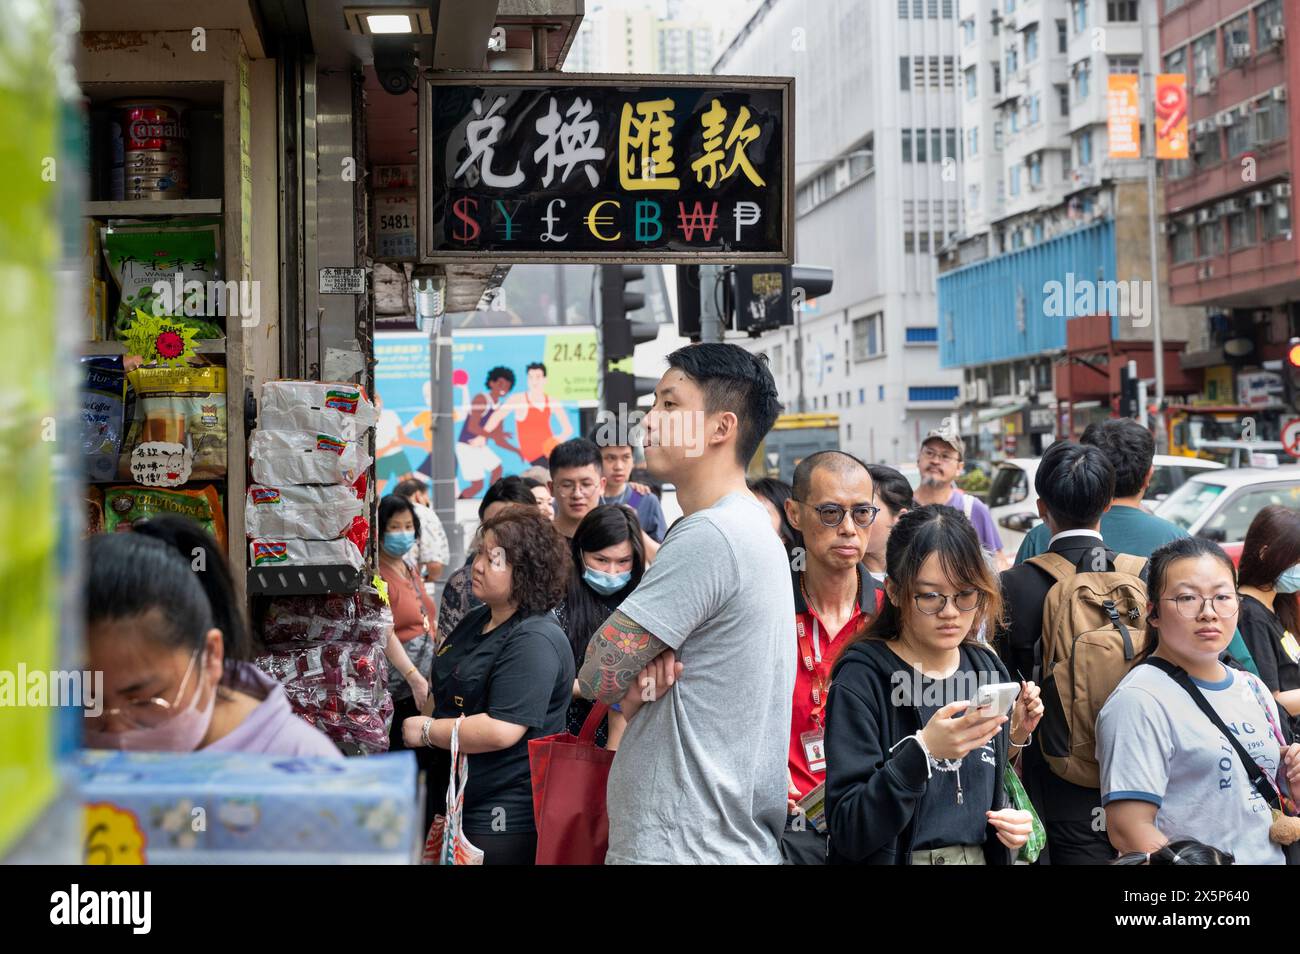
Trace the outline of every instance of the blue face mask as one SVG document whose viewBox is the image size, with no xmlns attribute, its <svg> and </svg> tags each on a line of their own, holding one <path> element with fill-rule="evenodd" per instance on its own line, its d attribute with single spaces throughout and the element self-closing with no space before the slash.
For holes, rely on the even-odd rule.
<svg viewBox="0 0 1300 954">
<path fill-rule="evenodd" d="M 1274 586 L 1275 591 L 1281 593 L 1293 593 L 1300 592 L 1300 564 L 1287 568 L 1276 580 Z"/>
<path fill-rule="evenodd" d="M 397 533 L 390 532 L 384 535 L 382 546 L 387 553 L 395 557 L 401 557 L 412 547 L 415 541 L 415 535 L 413 531 Z"/>
<path fill-rule="evenodd" d="M 632 574 L 630 570 L 617 574 L 612 574 L 586 567 L 583 576 L 584 581 L 597 592 L 603 595 L 610 595 L 622 589 L 630 582 Z"/>
</svg>

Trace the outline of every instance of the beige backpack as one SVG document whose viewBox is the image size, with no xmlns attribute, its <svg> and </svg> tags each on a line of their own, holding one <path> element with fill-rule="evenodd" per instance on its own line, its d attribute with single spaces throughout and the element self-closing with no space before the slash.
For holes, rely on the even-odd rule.
<svg viewBox="0 0 1300 954">
<path fill-rule="evenodd" d="M 1096 756 L 1095 725 L 1102 706 L 1133 665 L 1146 644 L 1146 587 L 1140 576 L 1147 560 L 1132 555 L 1116 555 L 1114 571 L 1081 571 L 1063 555 L 1049 552 L 1026 560 L 1051 575 L 1056 581 L 1046 595 L 1039 651 L 1044 717 L 1035 732 L 1043 755 L 1054 774 L 1081 787 L 1099 788 L 1100 771 Z"/>
</svg>

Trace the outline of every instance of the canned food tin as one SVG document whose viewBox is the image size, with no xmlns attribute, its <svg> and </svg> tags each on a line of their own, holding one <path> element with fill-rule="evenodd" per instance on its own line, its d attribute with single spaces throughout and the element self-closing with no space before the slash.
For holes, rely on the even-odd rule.
<svg viewBox="0 0 1300 954">
<path fill-rule="evenodd" d="M 124 199 L 175 199 L 188 197 L 188 128 L 183 115 L 187 105 L 178 101 L 120 102 L 123 148 Z"/>
</svg>

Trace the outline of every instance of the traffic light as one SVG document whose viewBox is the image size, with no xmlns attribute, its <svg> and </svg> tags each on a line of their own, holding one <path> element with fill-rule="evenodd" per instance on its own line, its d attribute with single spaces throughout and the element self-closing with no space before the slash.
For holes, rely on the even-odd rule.
<svg viewBox="0 0 1300 954">
<path fill-rule="evenodd" d="M 1140 409 L 1139 400 L 1139 380 L 1135 361 L 1130 361 L 1120 369 L 1121 375 L 1121 384 L 1118 413 L 1121 417 L 1138 419 Z"/>
<path fill-rule="evenodd" d="M 1288 411 L 1300 412 L 1300 337 L 1292 337 L 1288 342 L 1283 363 L 1284 393 Z"/>
<path fill-rule="evenodd" d="M 833 269 L 828 267 L 794 264 L 791 268 L 791 292 L 793 307 L 801 307 L 805 302 L 829 293 L 833 287 Z"/>
<path fill-rule="evenodd" d="M 603 406 L 608 410 L 617 411 L 621 408 L 635 408 L 639 395 L 653 392 L 656 379 L 636 378 L 631 372 L 631 361 L 637 344 L 654 340 L 658 335 L 658 325 L 651 321 L 633 321 L 628 314 L 645 306 L 645 292 L 627 286 L 644 278 L 643 266 L 609 265 L 599 267 L 600 334 L 602 347 Z"/>
<path fill-rule="evenodd" d="M 700 340 L 701 328 L 700 265 L 677 265 L 676 272 L 677 322 L 679 335 L 696 343 Z"/>
<path fill-rule="evenodd" d="M 735 330 L 747 332 L 752 338 L 766 331 L 793 324 L 795 311 L 808 301 L 830 292 L 833 286 L 833 272 L 831 268 L 796 264 L 792 266 L 736 266 L 732 271 L 731 294 L 729 302 Z"/>
</svg>

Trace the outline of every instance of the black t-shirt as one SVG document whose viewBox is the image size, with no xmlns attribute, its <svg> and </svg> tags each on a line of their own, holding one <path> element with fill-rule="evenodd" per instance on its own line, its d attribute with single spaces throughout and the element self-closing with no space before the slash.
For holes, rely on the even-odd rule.
<svg viewBox="0 0 1300 954">
<path fill-rule="evenodd" d="M 973 750 L 964 757 L 959 772 L 933 772 L 917 810 L 913 851 L 958 845 L 983 845 L 987 838 L 987 812 L 992 808 L 996 789 L 996 750 L 991 742 L 982 748 Z M 957 670 L 944 681 L 921 677 L 921 701 L 917 708 L 922 726 L 927 724 L 936 711 L 950 702 L 970 698 L 970 686 L 989 684 L 999 681 L 995 674 L 973 668 L 967 654 L 962 652 Z M 900 668 L 904 674 L 913 671 L 908 663 L 899 657 Z M 957 803 L 958 773 L 962 791 L 962 804 Z"/>
<path fill-rule="evenodd" d="M 1249 595 L 1242 595 L 1238 619 L 1238 628 L 1257 666 L 1260 678 L 1271 691 L 1276 692 L 1300 688 L 1300 666 L 1292 656 L 1284 642 L 1286 631 L 1277 616 L 1263 604 Z M 1299 636 L 1294 636 L 1288 641 L 1295 649 L 1295 641 Z"/>
<path fill-rule="evenodd" d="M 485 713 L 495 719 L 528 728 L 523 737 L 507 750 L 468 755 L 468 781 L 464 795 L 463 829 L 468 833 L 527 832 L 535 831 L 527 741 L 563 732 L 575 677 L 571 647 L 552 614 L 515 617 L 485 635 L 482 630 L 491 618 L 490 607 L 482 606 L 468 612 L 445 642 L 434 661 L 431 688 L 436 702 L 434 718 L 452 718 Z M 445 770 L 431 774 L 429 798 L 440 808 L 445 798 L 447 778 Z"/>
</svg>

